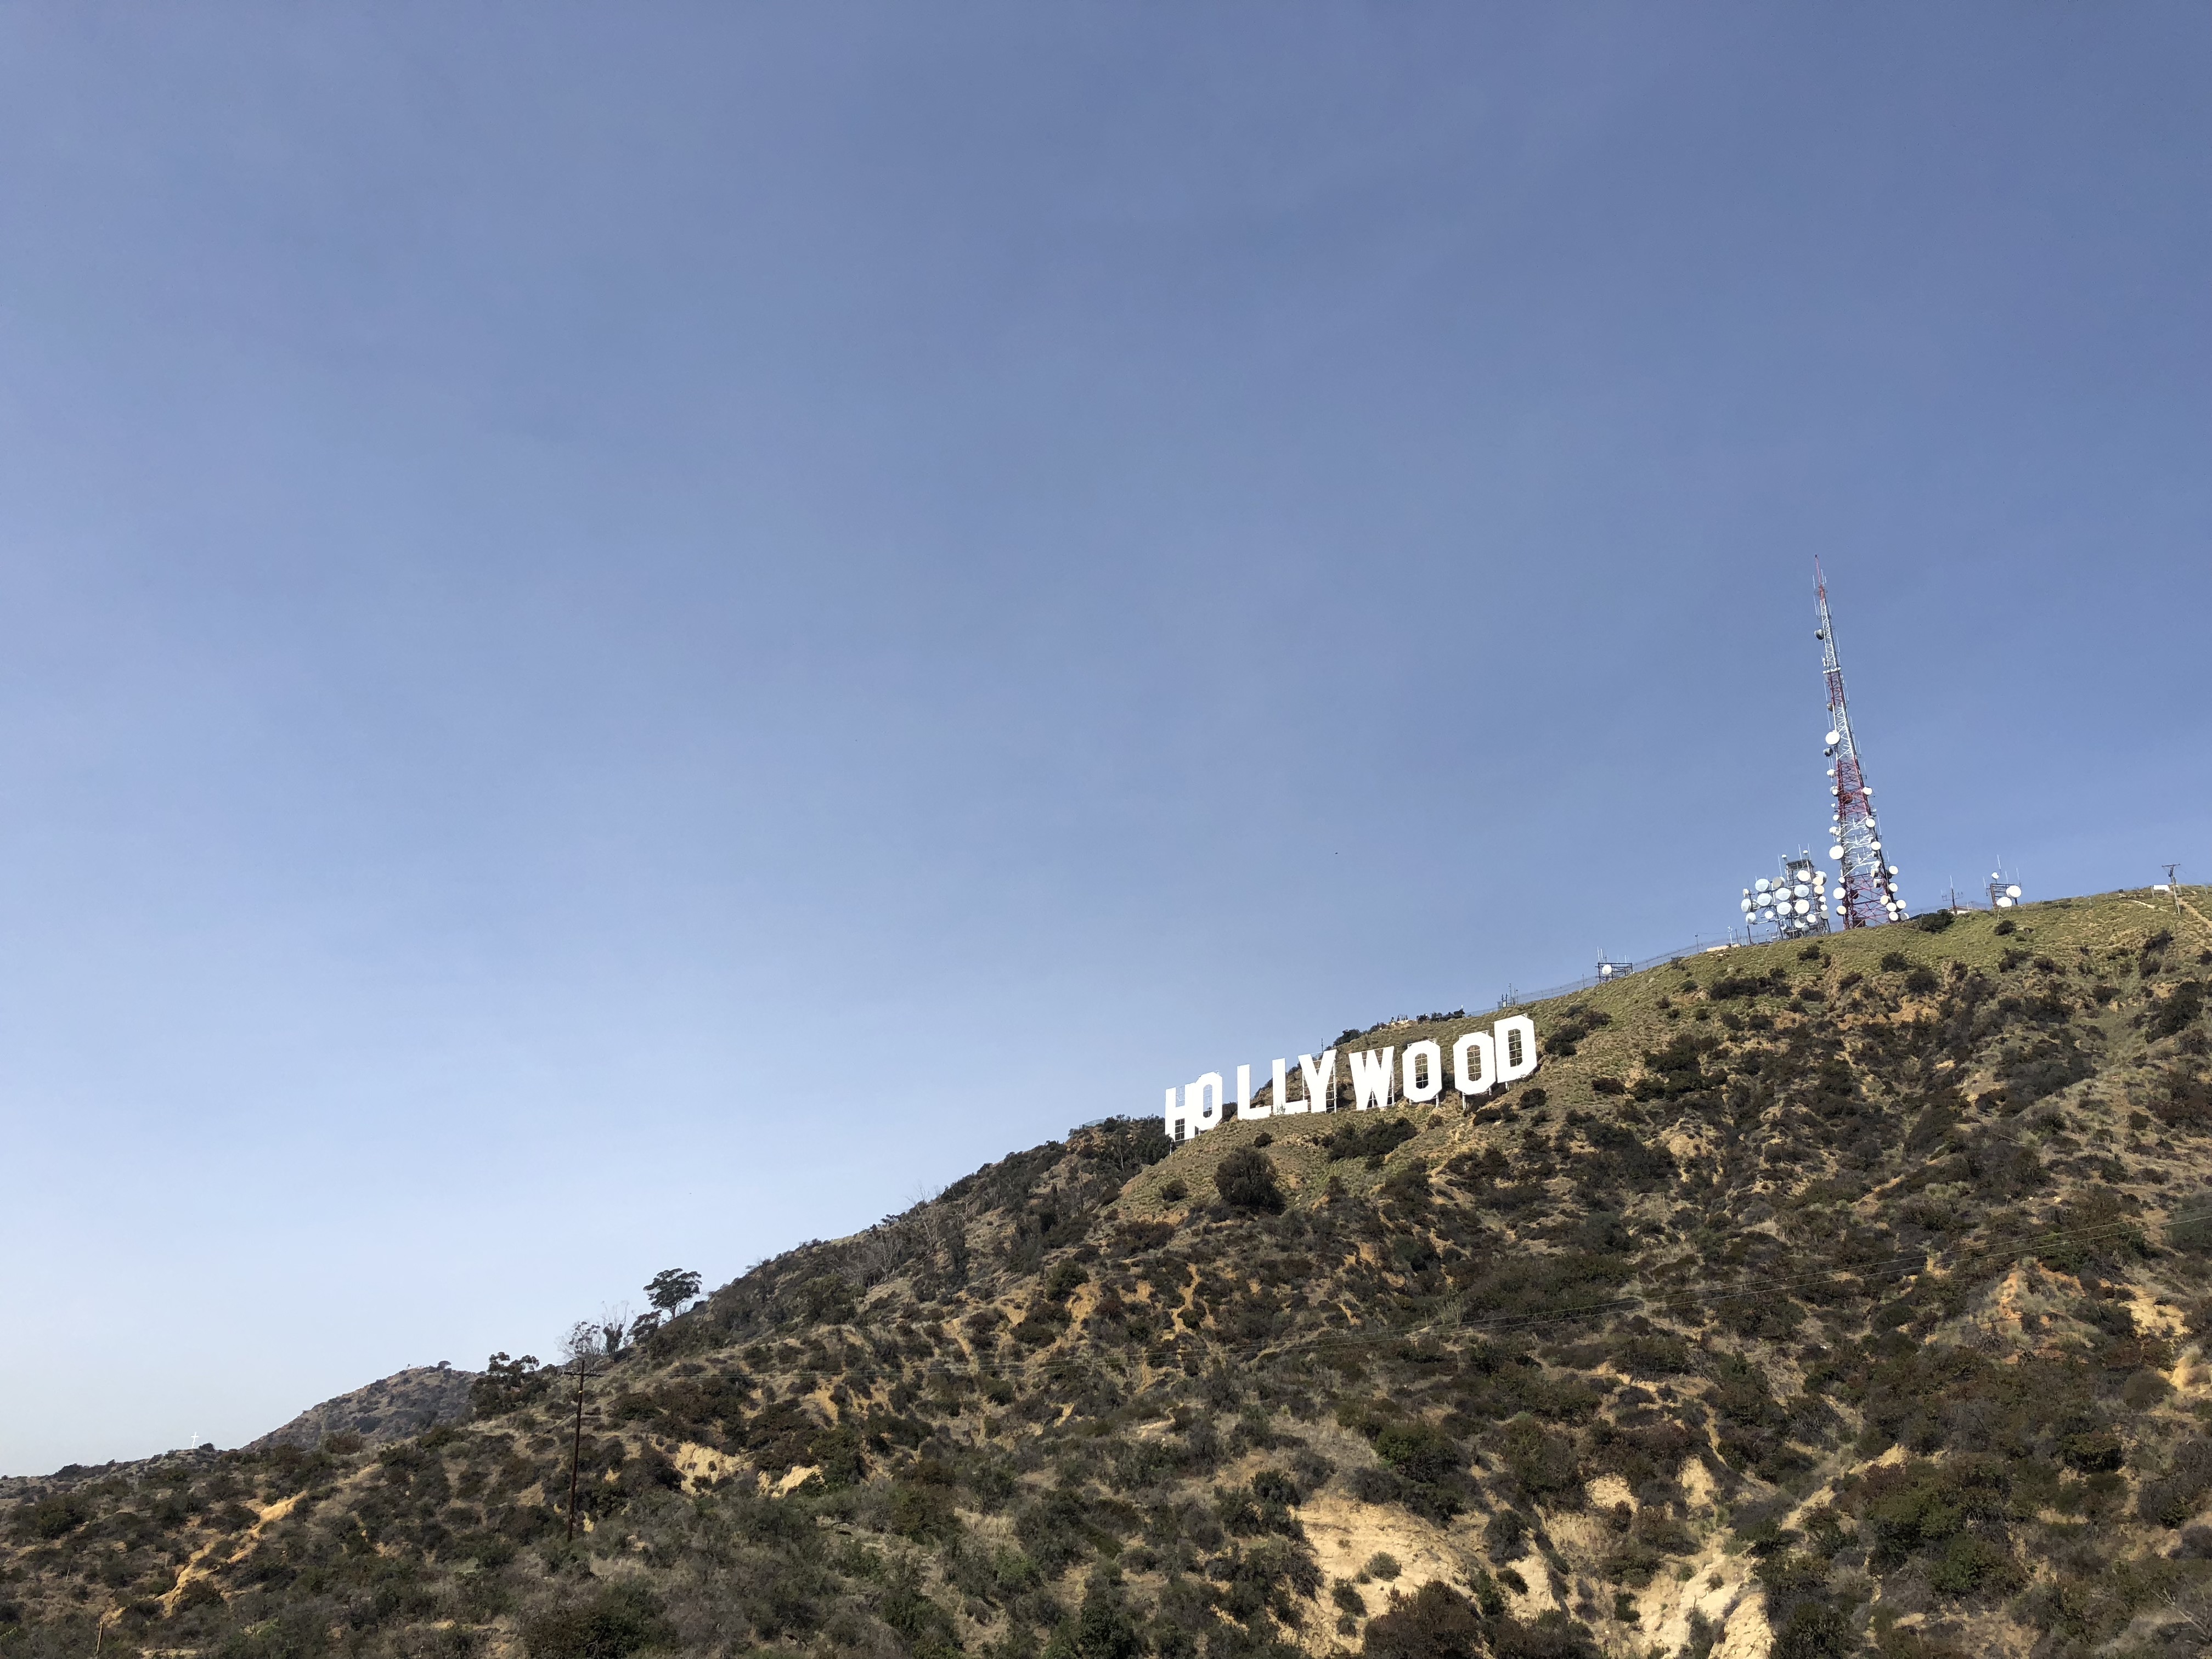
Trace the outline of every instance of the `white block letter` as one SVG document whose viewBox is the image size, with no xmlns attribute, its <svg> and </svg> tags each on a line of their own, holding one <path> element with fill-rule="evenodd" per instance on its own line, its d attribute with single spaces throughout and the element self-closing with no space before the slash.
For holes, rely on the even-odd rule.
<svg viewBox="0 0 2212 1659">
<path fill-rule="evenodd" d="M 1402 1091 L 1407 1101 L 1425 1103 L 1440 1095 L 1443 1084 L 1442 1050 L 1435 1041 L 1423 1041 L 1407 1046 L 1401 1061 Z M 1415 1079 L 1418 1061 L 1424 1080 L 1417 1085 Z"/>
<path fill-rule="evenodd" d="M 1336 1073 L 1336 1050 L 1330 1048 L 1323 1053 L 1317 1061 L 1310 1056 L 1303 1054 L 1299 1057 L 1300 1070 L 1305 1089 L 1309 1111 L 1322 1112 L 1333 1109 L 1332 1094 Z"/>
<path fill-rule="evenodd" d="M 1185 1139 L 1185 1122 L 1178 1110 L 1179 1091 L 1171 1085 L 1165 1089 L 1164 1120 L 1167 1132 L 1174 1141 L 1180 1143 Z"/>
<path fill-rule="evenodd" d="M 1358 1051 L 1350 1055 L 1358 1109 L 1362 1111 L 1388 1107 L 1391 1103 L 1395 1048 L 1388 1046 L 1378 1051 Z"/>
<path fill-rule="evenodd" d="M 1255 1107 L 1253 1100 L 1251 1080 L 1251 1068 L 1249 1065 L 1240 1065 L 1237 1069 L 1237 1115 L 1240 1119 L 1268 1116 L 1267 1109 Z"/>
<path fill-rule="evenodd" d="M 1493 1027 L 1498 1066 L 1498 1081 L 1506 1084 L 1531 1074 L 1537 1069 L 1538 1060 L 1535 1029 L 1532 1019 L 1526 1016 L 1514 1016 L 1497 1022 Z"/>
<path fill-rule="evenodd" d="M 1287 1066 L 1285 1060 L 1277 1058 L 1273 1064 L 1272 1114 L 1277 1115 L 1306 1113 L 1313 1108 L 1310 1100 L 1291 1101 L 1288 1095 Z"/>
<path fill-rule="evenodd" d="M 1224 1085 L 1220 1073 L 1207 1073 L 1184 1088 L 1184 1105 L 1186 1115 L 1191 1121 L 1193 1135 L 1218 1126 Z"/>
<path fill-rule="evenodd" d="M 1470 1098 L 1487 1091 L 1494 1083 L 1497 1069 L 1496 1044 L 1489 1033 L 1470 1032 L 1455 1041 L 1452 1053 L 1455 1086 L 1462 1096 Z M 1471 1056 L 1475 1063 L 1470 1067 Z"/>
</svg>

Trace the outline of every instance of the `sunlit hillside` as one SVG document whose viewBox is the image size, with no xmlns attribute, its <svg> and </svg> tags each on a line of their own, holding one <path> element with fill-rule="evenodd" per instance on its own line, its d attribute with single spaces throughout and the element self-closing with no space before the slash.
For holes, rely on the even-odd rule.
<svg viewBox="0 0 2212 1659">
<path fill-rule="evenodd" d="M 1173 1150 L 1154 1121 L 1115 1121 L 1010 1157 L 865 1234 L 780 1255 L 591 1369 L 579 1424 L 575 1375 L 497 1358 L 464 1421 L 376 1445 L 349 1434 L 0 1484 L 0 1656 L 122 1653 L 611 1656 L 656 1652 L 1231 1659 L 1241 1655 L 2183 1655 L 2212 1634 L 2212 1074 L 2205 1002 L 2212 925 L 2162 896 L 2133 892 L 1696 957 L 1533 1008 L 1543 1065 L 1500 1097 L 1229 1124 Z M 1340 1049 L 1457 1036 L 1462 1021 L 1375 1030 Z"/>
</svg>

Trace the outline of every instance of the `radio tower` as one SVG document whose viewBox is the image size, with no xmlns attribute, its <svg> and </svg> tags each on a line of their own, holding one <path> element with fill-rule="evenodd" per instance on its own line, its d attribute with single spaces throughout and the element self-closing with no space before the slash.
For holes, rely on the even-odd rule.
<svg viewBox="0 0 2212 1659">
<path fill-rule="evenodd" d="M 1816 637 L 1822 642 L 1830 727 L 1826 738 L 1835 806 L 1829 858 L 1838 865 L 1834 896 L 1846 928 L 1858 928 L 1901 918 L 1905 909 L 1896 893 L 1897 868 L 1885 862 L 1875 810 L 1848 714 L 1842 672 L 1822 572 L 1816 556 L 1815 566 L 1819 627 Z"/>
</svg>

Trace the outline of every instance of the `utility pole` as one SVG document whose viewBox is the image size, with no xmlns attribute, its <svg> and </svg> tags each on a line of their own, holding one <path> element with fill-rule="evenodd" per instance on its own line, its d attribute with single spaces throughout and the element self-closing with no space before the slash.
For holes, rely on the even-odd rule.
<svg viewBox="0 0 2212 1659">
<path fill-rule="evenodd" d="M 577 1334 L 572 1334 L 572 1344 L 574 1349 L 576 1399 L 567 1532 L 568 1540 L 573 1542 L 577 1525 L 580 1492 L 580 1449 L 586 1399 L 586 1387 L 590 1354 L 580 1337 L 582 1328 L 580 1325 Z"/>
<path fill-rule="evenodd" d="M 2179 884 L 2177 880 L 2178 863 L 2169 863 L 2164 866 L 2167 879 L 2166 884 L 2172 905 L 2175 914 L 2179 915 L 2181 907 L 2179 894 Z"/>
</svg>

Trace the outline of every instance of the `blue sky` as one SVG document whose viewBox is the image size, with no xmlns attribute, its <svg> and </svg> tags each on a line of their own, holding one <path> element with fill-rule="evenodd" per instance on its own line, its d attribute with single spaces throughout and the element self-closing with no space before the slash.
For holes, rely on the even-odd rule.
<svg viewBox="0 0 2212 1659">
<path fill-rule="evenodd" d="M 406 7 L 9 8 L 0 20 L 0 1472 L 239 1439 L 399 1365 L 533 1349 L 672 1264 L 721 1280 L 793 1242 L 848 1231 L 1013 1148 L 1391 1014 L 1469 1005 L 1726 927 L 1737 888 L 1826 822 L 1810 565 L 1826 562 L 1869 775 L 1916 902 L 2006 860 L 2038 896 L 2212 873 L 2205 701 L 2210 20 L 2200 6 Z"/>
</svg>

